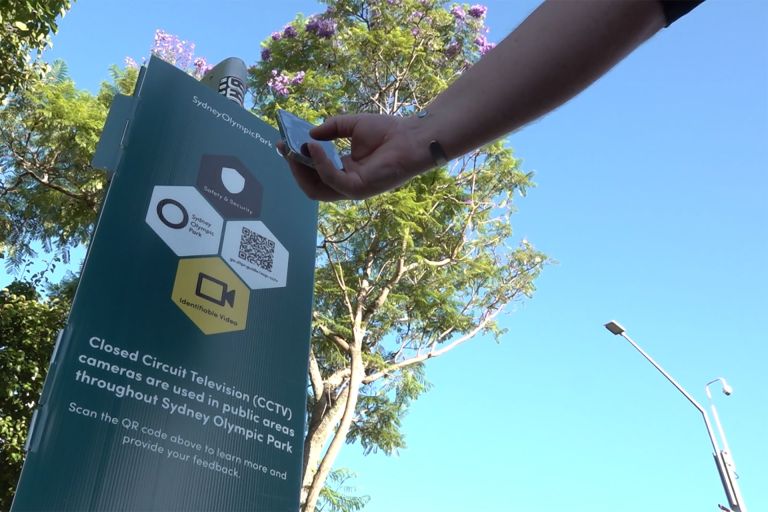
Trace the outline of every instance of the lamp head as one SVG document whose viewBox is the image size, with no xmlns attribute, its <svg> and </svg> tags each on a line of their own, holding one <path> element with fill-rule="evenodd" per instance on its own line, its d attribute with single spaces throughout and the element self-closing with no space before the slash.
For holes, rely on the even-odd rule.
<svg viewBox="0 0 768 512">
<path fill-rule="evenodd" d="M 725 379 L 721 379 L 722 385 L 722 389 L 723 393 L 727 396 L 730 396 L 733 391 L 733 388 L 729 385 Z"/>
<path fill-rule="evenodd" d="M 606 329 L 610 332 L 615 335 L 619 335 L 624 334 L 625 330 L 618 322 L 614 321 L 610 321 L 604 325 Z"/>
</svg>

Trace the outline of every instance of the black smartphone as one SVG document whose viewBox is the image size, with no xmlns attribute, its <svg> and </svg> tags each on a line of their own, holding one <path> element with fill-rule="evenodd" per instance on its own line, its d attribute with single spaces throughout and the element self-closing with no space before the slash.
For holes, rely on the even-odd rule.
<svg viewBox="0 0 768 512">
<path fill-rule="evenodd" d="M 310 136 L 309 131 L 314 125 L 284 110 L 277 109 L 277 118 L 279 130 L 288 152 L 287 156 L 303 164 L 314 168 L 315 166 L 306 148 L 305 144 L 312 142 L 319 143 L 329 158 L 333 162 L 337 169 L 341 169 L 343 165 L 340 157 L 333 143 L 329 141 L 318 141 Z"/>
</svg>

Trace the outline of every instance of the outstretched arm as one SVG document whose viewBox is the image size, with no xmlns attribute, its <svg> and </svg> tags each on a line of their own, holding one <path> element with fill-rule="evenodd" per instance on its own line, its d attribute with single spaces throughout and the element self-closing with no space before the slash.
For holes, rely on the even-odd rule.
<svg viewBox="0 0 768 512">
<path fill-rule="evenodd" d="M 310 145 L 309 149 L 318 171 L 290 161 L 291 168 L 299 184 L 308 196 L 322 200 L 361 199 L 392 189 L 435 165 L 428 148 L 431 141 L 439 141 L 448 158 L 455 158 L 522 126 L 558 107 L 583 90 L 664 26 L 666 22 L 661 2 L 644 0 L 588 1 L 547 0 L 495 48 L 489 52 L 429 104 L 427 117 L 399 117 L 369 114 L 345 115 L 331 118 L 311 132 L 313 137 L 323 140 L 351 137 L 352 154 L 344 159 L 344 171 L 336 170 L 318 145 Z"/>
</svg>

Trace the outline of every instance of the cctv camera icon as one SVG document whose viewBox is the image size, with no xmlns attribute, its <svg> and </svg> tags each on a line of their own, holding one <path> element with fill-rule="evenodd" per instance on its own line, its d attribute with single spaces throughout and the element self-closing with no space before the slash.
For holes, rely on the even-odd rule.
<svg viewBox="0 0 768 512">
<path fill-rule="evenodd" d="M 224 306 L 228 303 L 230 307 L 234 307 L 235 295 L 235 290 L 228 290 L 228 285 L 224 282 L 204 273 L 200 272 L 198 276 L 195 293 L 199 297 L 209 301 L 220 306 Z"/>
</svg>

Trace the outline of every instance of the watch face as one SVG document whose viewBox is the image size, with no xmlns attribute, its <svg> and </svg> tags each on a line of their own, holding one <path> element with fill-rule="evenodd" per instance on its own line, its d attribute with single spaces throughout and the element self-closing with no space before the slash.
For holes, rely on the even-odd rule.
<svg viewBox="0 0 768 512">
<path fill-rule="evenodd" d="M 289 150 L 291 158 L 309 166 L 314 167 L 314 163 L 305 150 L 301 151 L 305 144 L 312 142 L 319 143 L 338 170 L 342 167 L 342 163 L 335 146 L 331 141 L 318 141 L 310 136 L 309 131 L 314 125 L 284 110 L 278 110 L 277 115 L 278 123 L 281 135 Z"/>
</svg>

